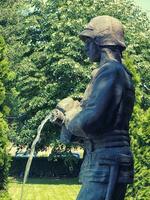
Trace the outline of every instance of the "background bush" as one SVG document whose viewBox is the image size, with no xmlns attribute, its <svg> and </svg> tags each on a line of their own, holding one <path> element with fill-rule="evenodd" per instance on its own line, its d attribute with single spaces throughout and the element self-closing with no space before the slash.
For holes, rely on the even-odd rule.
<svg viewBox="0 0 150 200">
<path fill-rule="evenodd" d="M 11 200 L 11 198 L 9 196 L 8 192 L 4 191 L 6 190 L 1 190 L 0 193 L 0 200 Z"/>
<path fill-rule="evenodd" d="M 12 94 L 10 86 L 12 80 L 14 76 L 14 75 L 11 70 L 10 70 L 8 61 L 5 54 L 6 54 L 6 52 L 5 43 L 3 38 L 0 34 L 0 192 L 1 198 L 6 199 L 8 199 L 6 190 L 5 192 L 3 191 L 7 189 L 7 181 L 10 163 L 10 159 L 9 157 L 7 147 L 8 149 L 8 137 L 7 137 L 9 129 L 8 126 L 6 118 L 10 111 L 9 104 L 10 106 L 9 97 Z"/>
<path fill-rule="evenodd" d="M 53 159 L 49 160 L 48 159 L 47 157 L 37 157 L 33 158 L 33 159 L 29 175 L 29 177 L 77 177 L 79 173 L 80 167 L 82 161 L 80 159 L 74 158 L 74 162 L 72 164 L 68 163 L 66 163 L 64 158 L 61 156 L 57 157 L 57 159 L 55 155 L 55 159 L 53 156 Z M 27 158 L 12 157 L 12 163 L 9 174 L 12 176 L 19 177 L 23 177 L 24 172 L 27 160 Z"/>
</svg>

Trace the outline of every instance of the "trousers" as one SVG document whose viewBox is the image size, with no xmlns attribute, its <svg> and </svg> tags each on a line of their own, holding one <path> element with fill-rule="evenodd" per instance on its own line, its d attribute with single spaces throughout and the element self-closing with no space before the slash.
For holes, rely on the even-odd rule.
<svg viewBox="0 0 150 200">
<path fill-rule="evenodd" d="M 132 155 L 130 150 L 129 147 L 117 148 L 106 148 L 96 149 L 92 152 L 88 145 L 87 144 L 86 149 L 87 153 L 86 154 L 80 170 L 79 182 L 83 184 L 80 191 L 77 197 L 77 200 L 124 200 L 126 191 L 127 185 L 133 182 L 133 164 Z"/>
<path fill-rule="evenodd" d="M 88 182 L 90 183 L 83 184 L 77 197 L 77 200 L 105 200 L 107 191 L 108 184 L 96 182 Z M 127 187 L 127 184 L 123 184 L 119 183 L 120 184 L 117 184 L 114 191 L 112 196 L 112 200 L 124 200 Z"/>
</svg>

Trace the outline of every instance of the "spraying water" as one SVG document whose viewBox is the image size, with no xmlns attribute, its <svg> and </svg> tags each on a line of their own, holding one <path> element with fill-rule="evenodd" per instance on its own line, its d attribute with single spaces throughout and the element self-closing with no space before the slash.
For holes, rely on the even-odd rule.
<svg viewBox="0 0 150 200">
<path fill-rule="evenodd" d="M 31 149 L 30 155 L 29 157 L 26 165 L 24 177 L 21 191 L 21 195 L 20 200 L 23 200 L 23 194 L 24 186 L 27 180 L 31 165 L 33 157 L 35 151 L 35 147 L 40 138 L 41 132 L 43 128 L 43 127 L 48 120 L 50 120 L 51 122 L 53 115 L 52 117 L 52 113 L 50 113 L 50 114 L 46 116 L 44 120 L 42 121 L 37 130 L 37 135 L 32 144 Z"/>
</svg>

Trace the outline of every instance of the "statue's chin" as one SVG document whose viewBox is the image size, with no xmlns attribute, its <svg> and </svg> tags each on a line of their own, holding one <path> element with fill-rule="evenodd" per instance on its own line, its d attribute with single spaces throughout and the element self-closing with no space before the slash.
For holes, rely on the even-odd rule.
<svg viewBox="0 0 150 200">
<path fill-rule="evenodd" d="M 100 56 L 98 55 L 89 55 L 87 54 L 88 57 L 91 62 L 100 62 Z"/>
</svg>

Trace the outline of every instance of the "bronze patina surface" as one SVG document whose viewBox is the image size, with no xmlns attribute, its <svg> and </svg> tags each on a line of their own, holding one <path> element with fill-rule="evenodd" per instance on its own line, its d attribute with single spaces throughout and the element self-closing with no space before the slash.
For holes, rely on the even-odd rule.
<svg viewBox="0 0 150 200">
<path fill-rule="evenodd" d="M 64 143 L 73 142 L 74 137 L 82 139 L 86 154 L 81 168 L 79 180 L 83 184 L 76 200 L 123 200 L 126 192 L 127 184 L 133 183 L 133 177 L 134 173 L 133 166 L 133 157 L 130 148 L 129 123 L 133 109 L 135 98 L 135 92 L 131 74 L 122 63 L 122 52 L 126 47 L 124 40 L 124 35 L 123 26 L 119 20 L 109 16 L 99 16 L 92 19 L 84 30 L 80 33 L 80 37 L 84 42 L 87 55 L 92 62 L 99 62 L 99 66 L 92 74 L 91 80 L 85 91 L 83 99 L 79 102 L 72 99 L 70 97 L 63 100 L 59 103 L 55 111 L 57 114 L 57 123 L 62 126 L 61 139 Z"/>
</svg>

